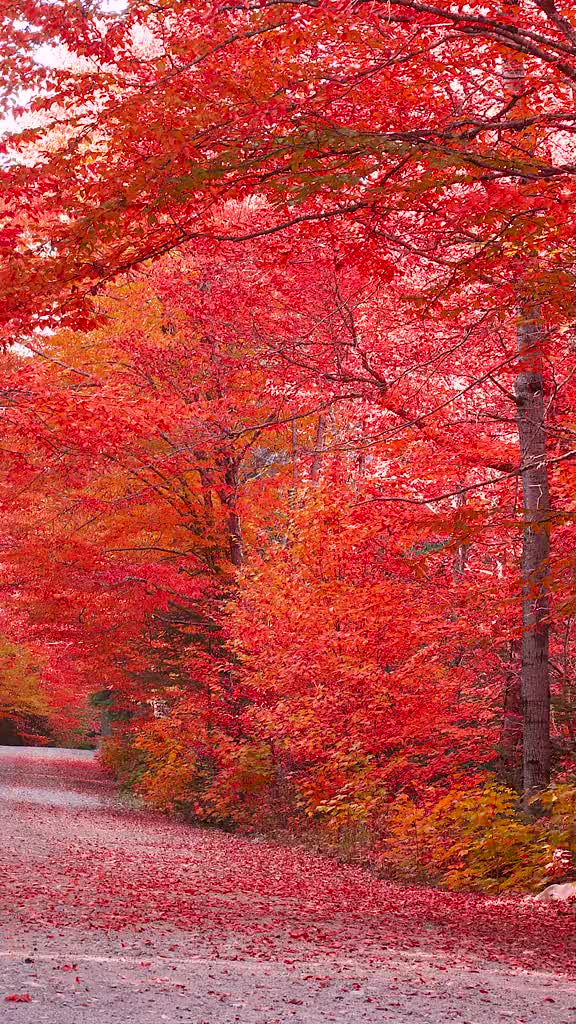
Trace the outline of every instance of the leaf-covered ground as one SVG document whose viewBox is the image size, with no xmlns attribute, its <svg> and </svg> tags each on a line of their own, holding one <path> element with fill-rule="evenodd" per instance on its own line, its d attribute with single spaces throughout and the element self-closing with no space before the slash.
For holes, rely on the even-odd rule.
<svg viewBox="0 0 576 1024">
<path fill-rule="evenodd" d="M 576 921 L 570 908 L 396 886 L 374 879 L 363 871 L 294 849 L 182 825 L 121 806 L 91 756 L 52 751 L 42 753 L 4 750 L 0 754 L 0 839 L 2 1020 L 54 1024 L 179 1021 L 255 1024 L 396 1021 L 486 1024 L 494 1021 L 572 1023 L 576 1017 Z"/>
</svg>

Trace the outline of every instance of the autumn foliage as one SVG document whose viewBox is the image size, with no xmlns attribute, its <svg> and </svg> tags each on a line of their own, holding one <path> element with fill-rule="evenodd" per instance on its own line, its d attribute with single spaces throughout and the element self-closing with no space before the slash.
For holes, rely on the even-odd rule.
<svg viewBox="0 0 576 1024">
<path fill-rule="evenodd" d="M 576 366 L 574 307 L 574 118 L 570 102 L 576 75 L 576 24 L 570 7 L 529 0 L 516 4 L 309 3 L 227 6 L 172 0 L 161 6 L 128 1 L 122 11 L 39 1 L 12 5 L 22 17 L 0 20 L 6 55 L 0 71 L 8 112 L 1 177 L 4 436 L 2 447 L 2 626 L 9 660 L 24 650 L 37 666 L 3 714 L 51 714 L 61 732 L 101 708 L 111 732 L 102 756 L 118 777 L 156 807 L 227 827 L 308 831 L 388 870 L 488 889 L 534 887 L 570 869 L 575 752 L 574 425 Z M 24 110 L 23 82 L 34 95 Z"/>
</svg>

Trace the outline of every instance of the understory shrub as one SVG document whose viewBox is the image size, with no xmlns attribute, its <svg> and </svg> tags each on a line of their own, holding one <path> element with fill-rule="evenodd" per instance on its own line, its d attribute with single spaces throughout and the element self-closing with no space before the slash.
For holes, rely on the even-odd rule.
<svg viewBox="0 0 576 1024">
<path fill-rule="evenodd" d="M 270 743 L 252 738 L 242 740 L 205 730 L 200 723 L 186 729 L 175 719 L 165 718 L 151 722 L 135 736 L 110 739 L 103 748 L 102 761 L 124 786 L 134 790 L 152 807 L 216 826 L 266 831 L 304 828 L 345 857 L 359 857 L 389 876 L 437 884 L 456 891 L 465 889 L 490 893 L 537 890 L 552 881 L 562 881 L 573 876 L 576 859 L 576 784 L 556 784 L 539 796 L 540 814 L 536 818 L 522 809 L 517 792 L 495 782 L 449 790 L 435 799 L 420 803 L 402 794 L 391 800 L 384 787 L 376 782 L 371 763 L 360 759 L 338 762 L 339 787 L 334 773 L 328 779 L 316 770 L 307 775 L 300 765 L 287 785 L 286 763 Z"/>
<path fill-rule="evenodd" d="M 382 846 L 377 855 L 378 864 L 395 874 L 435 881 L 450 889 L 471 889 L 491 893 L 519 890 L 534 891 L 570 872 L 576 852 L 575 816 L 576 810 L 576 787 L 570 785 L 554 786 L 538 798 L 546 814 L 535 819 L 524 812 L 519 805 L 518 795 L 514 790 L 492 783 L 482 788 L 449 792 L 429 806 L 418 806 L 406 797 L 399 797 L 390 807 Z"/>
<path fill-rule="evenodd" d="M 136 791 L 144 768 L 144 760 L 140 753 L 128 737 L 108 738 L 102 745 L 99 756 L 103 766 L 117 781 L 122 789 Z"/>
<path fill-rule="evenodd" d="M 156 809 L 180 814 L 189 819 L 219 826 L 265 829 L 275 827 L 285 819 L 285 802 L 281 795 L 271 745 L 265 742 L 233 740 L 227 736 L 198 727 L 191 731 L 168 717 L 150 722 L 146 729 L 132 736 L 108 741 L 103 747 L 102 758 L 105 767 L 120 780 L 121 785 L 131 789 Z"/>
</svg>

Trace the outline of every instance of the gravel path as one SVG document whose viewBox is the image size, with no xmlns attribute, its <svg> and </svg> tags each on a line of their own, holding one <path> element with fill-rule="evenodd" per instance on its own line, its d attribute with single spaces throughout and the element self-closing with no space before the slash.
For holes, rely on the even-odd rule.
<svg viewBox="0 0 576 1024">
<path fill-rule="evenodd" d="M 576 1024 L 576 922 L 570 909 L 392 886 L 329 860 L 272 844 L 189 827 L 134 810 L 121 801 L 101 774 L 92 753 L 0 747 L 0 1021 L 22 1024 L 154 1024 L 161 1021 L 203 1024 L 323 1024 L 327 1022 L 417 1024 L 498 1024 Z"/>
</svg>

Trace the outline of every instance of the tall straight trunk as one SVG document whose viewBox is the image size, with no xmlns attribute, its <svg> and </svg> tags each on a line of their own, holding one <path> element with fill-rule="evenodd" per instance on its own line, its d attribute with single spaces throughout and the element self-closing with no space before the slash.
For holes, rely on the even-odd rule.
<svg viewBox="0 0 576 1024">
<path fill-rule="evenodd" d="M 521 652 L 521 686 L 523 721 L 523 789 L 527 797 L 546 787 L 550 780 L 550 708 L 549 621 L 550 602 L 547 580 L 549 569 L 550 541 L 549 533 L 550 511 L 546 441 L 545 401 L 542 358 L 542 328 L 539 310 L 529 303 L 522 303 L 518 309 L 517 346 L 520 363 L 515 385 L 518 431 L 520 448 L 523 509 L 522 582 L 522 610 L 523 632 Z"/>
<path fill-rule="evenodd" d="M 550 731 L 549 592 L 547 583 L 550 551 L 550 513 L 546 435 L 546 415 L 542 355 L 543 331 L 540 311 L 533 299 L 527 275 L 520 273 L 517 289 L 517 350 L 519 357 L 519 369 L 515 384 L 523 502 L 522 597 L 521 693 L 523 720 L 523 790 L 526 798 L 546 787 L 550 780 Z M 510 116 L 527 116 L 530 112 L 527 99 L 528 88 L 523 54 L 511 52 L 504 62 L 502 74 L 505 96 L 511 102 Z M 522 132 L 521 143 L 527 154 L 536 152 L 538 140 L 532 126 Z M 519 0 L 508 0 L 506 7 L 511 13 L 519 10 Z M 528 264 L 538 261 L 538 253 L 528 253 Z"/>
</svg>

